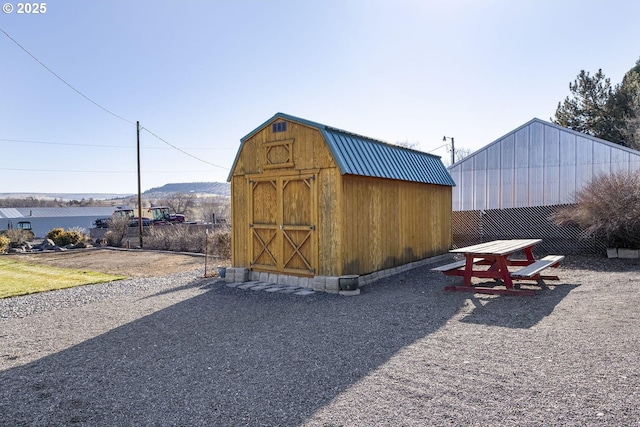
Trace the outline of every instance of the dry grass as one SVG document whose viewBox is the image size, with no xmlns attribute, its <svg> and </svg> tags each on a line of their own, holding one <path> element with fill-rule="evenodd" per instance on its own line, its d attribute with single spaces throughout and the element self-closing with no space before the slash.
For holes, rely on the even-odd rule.
<svg viewBox="0 0 640 427">
<path fill-rule="evenodd" d="M 558 225 L 573 224 L 578 226 L 584 231 L 585 237 L 603 238 L 611 247 L 619 247 L 640 248 L 640 172 L 631 173 L 624 172 L 615 174 L 598 176 L 576 195 L 577 208 L 573 207 L 558 211 L 552 218 Z"/>
<path fill-rule="evenodd" d="M 200 229 L 191 229 L 190 227 L 181 225 L 170 225 L 166 226 L 151 226 L 144 238 L 144 245 L 145 249 L 151 249 L 181 252 L 202 253 L 206 251 L 208 255 L 218 258 L 226 259 L 230 258 L 230 228 L 228 227 L 207 231 Z"/>
</svg>

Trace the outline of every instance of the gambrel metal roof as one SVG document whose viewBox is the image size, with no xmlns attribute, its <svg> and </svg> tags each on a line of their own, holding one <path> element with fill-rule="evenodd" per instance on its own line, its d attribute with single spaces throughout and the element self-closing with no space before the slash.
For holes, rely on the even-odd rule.
<svg viewBox="0 0 640 427">
<path fill-rule="evenodd" d="M 456 186 L 439 156 L 386 143 L 381 141 L 282 113 L 278 113 L 272 117 L 243 138 L 228 179 L 230 181 L 244 143 L 270 123 L 279 119 L 300 123 L 317 129 L 321 132 L 336 162 L 341 173 L 355 175 L 451 186 Z"/>
</svg>

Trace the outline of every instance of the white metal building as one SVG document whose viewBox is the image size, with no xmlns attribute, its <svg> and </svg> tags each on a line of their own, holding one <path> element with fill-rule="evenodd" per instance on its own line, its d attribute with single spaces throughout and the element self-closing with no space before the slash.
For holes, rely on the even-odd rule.
<svg viewBox="0 0 640 427">
<path fill-rule="evenodd" d="M 59 227 L 66 229 L 70 229 L 76 227 L 83 228 L 87 230 L 93 226 L 96 219 L 101 218 L 110 217 L 115 209 L 114 207 L 34 207 L 32 208 L 0 208 L 0 229 L 6 229 L 10 226 L 16 227 L 19 221 L 27 221 L 31 222 L 32 229 L 36 237 L 44 237 L 51 229 Z"/>
<path fill-rule="evenodd" d="M 596 176 L 621 171 L 640 171 L 640 152 L 551 123 L 536 118 L 510 132 L 448 168 L 455 182 L 452 199 L 454 211 L 465 211 L 559 205 L 575 203 L 575 193 Z"/>
</svg>

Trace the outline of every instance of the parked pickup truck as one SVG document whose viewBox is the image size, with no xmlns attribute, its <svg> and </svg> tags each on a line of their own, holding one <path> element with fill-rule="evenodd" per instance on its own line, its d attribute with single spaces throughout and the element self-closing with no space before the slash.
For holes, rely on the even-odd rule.
<svg viewBox="0 0 640 427">
<path fill-rule="evenodd" d="M 127 218 L 129 221 L 129 226 L 134 227 L 138 227 L 138 219 L 135 215 L 134 210 L 129 208 L 117 208 L 114 212 L 111 217 L 105 218 L 100 218 L 96 219 L 94 223 L 96 228 L 108 228 L 110 224 L 114 219 L 123 218 Z M 151 225 L 151 221 L 149 218 L 143 217 L 143 226 Z"/>
<path fill-rule="evenodd" d="M 163 206 L 155 207 L 143 208 L 143 214 L 147 214 L 143 218 L 143 226 L 158 225 L 164 225 L 185 222 L 185 216 L 181 214 L 171 214 L 169 207 Z M 95 221 L 95 228 L 108 228 L 110 223 L 117 218 L 128 218 L 130 227 L 138 227 L 138 220 L 135 209 L 125 208 L 117 208 L 114 212 L 111 217 L 105 218 L 100 218 Z"/>
</svg>

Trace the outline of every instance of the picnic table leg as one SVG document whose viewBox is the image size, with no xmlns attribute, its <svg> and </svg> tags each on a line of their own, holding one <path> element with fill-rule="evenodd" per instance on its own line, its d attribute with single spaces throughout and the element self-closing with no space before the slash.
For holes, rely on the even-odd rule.
<svg viewBox="0 0 640 427">
<path fill-rule="evenodd" d="M 466 286 L 471 286 L 471 282 L 472 272 L 474 261 L 474 255 L 472 254 L 466 254 L 465 257 L 466 259 L 463 280 L 463 285 Z"/>
<path fill-rule="evenodd" d="M 524 249 L 525 257 L 526 255 L 527 260 L 533 263 L 535 260 L 534 256 L 532 252 L 533 247 L 528 247 Z"/>
<path fill-rule="evenodd" d="M 497 257 L 497 265 L 502 279 L 506 288 L 509 289 L 513 289 L 513 283 L 508 269 L 508 265 L 506 257 Z"/>
</svg>

